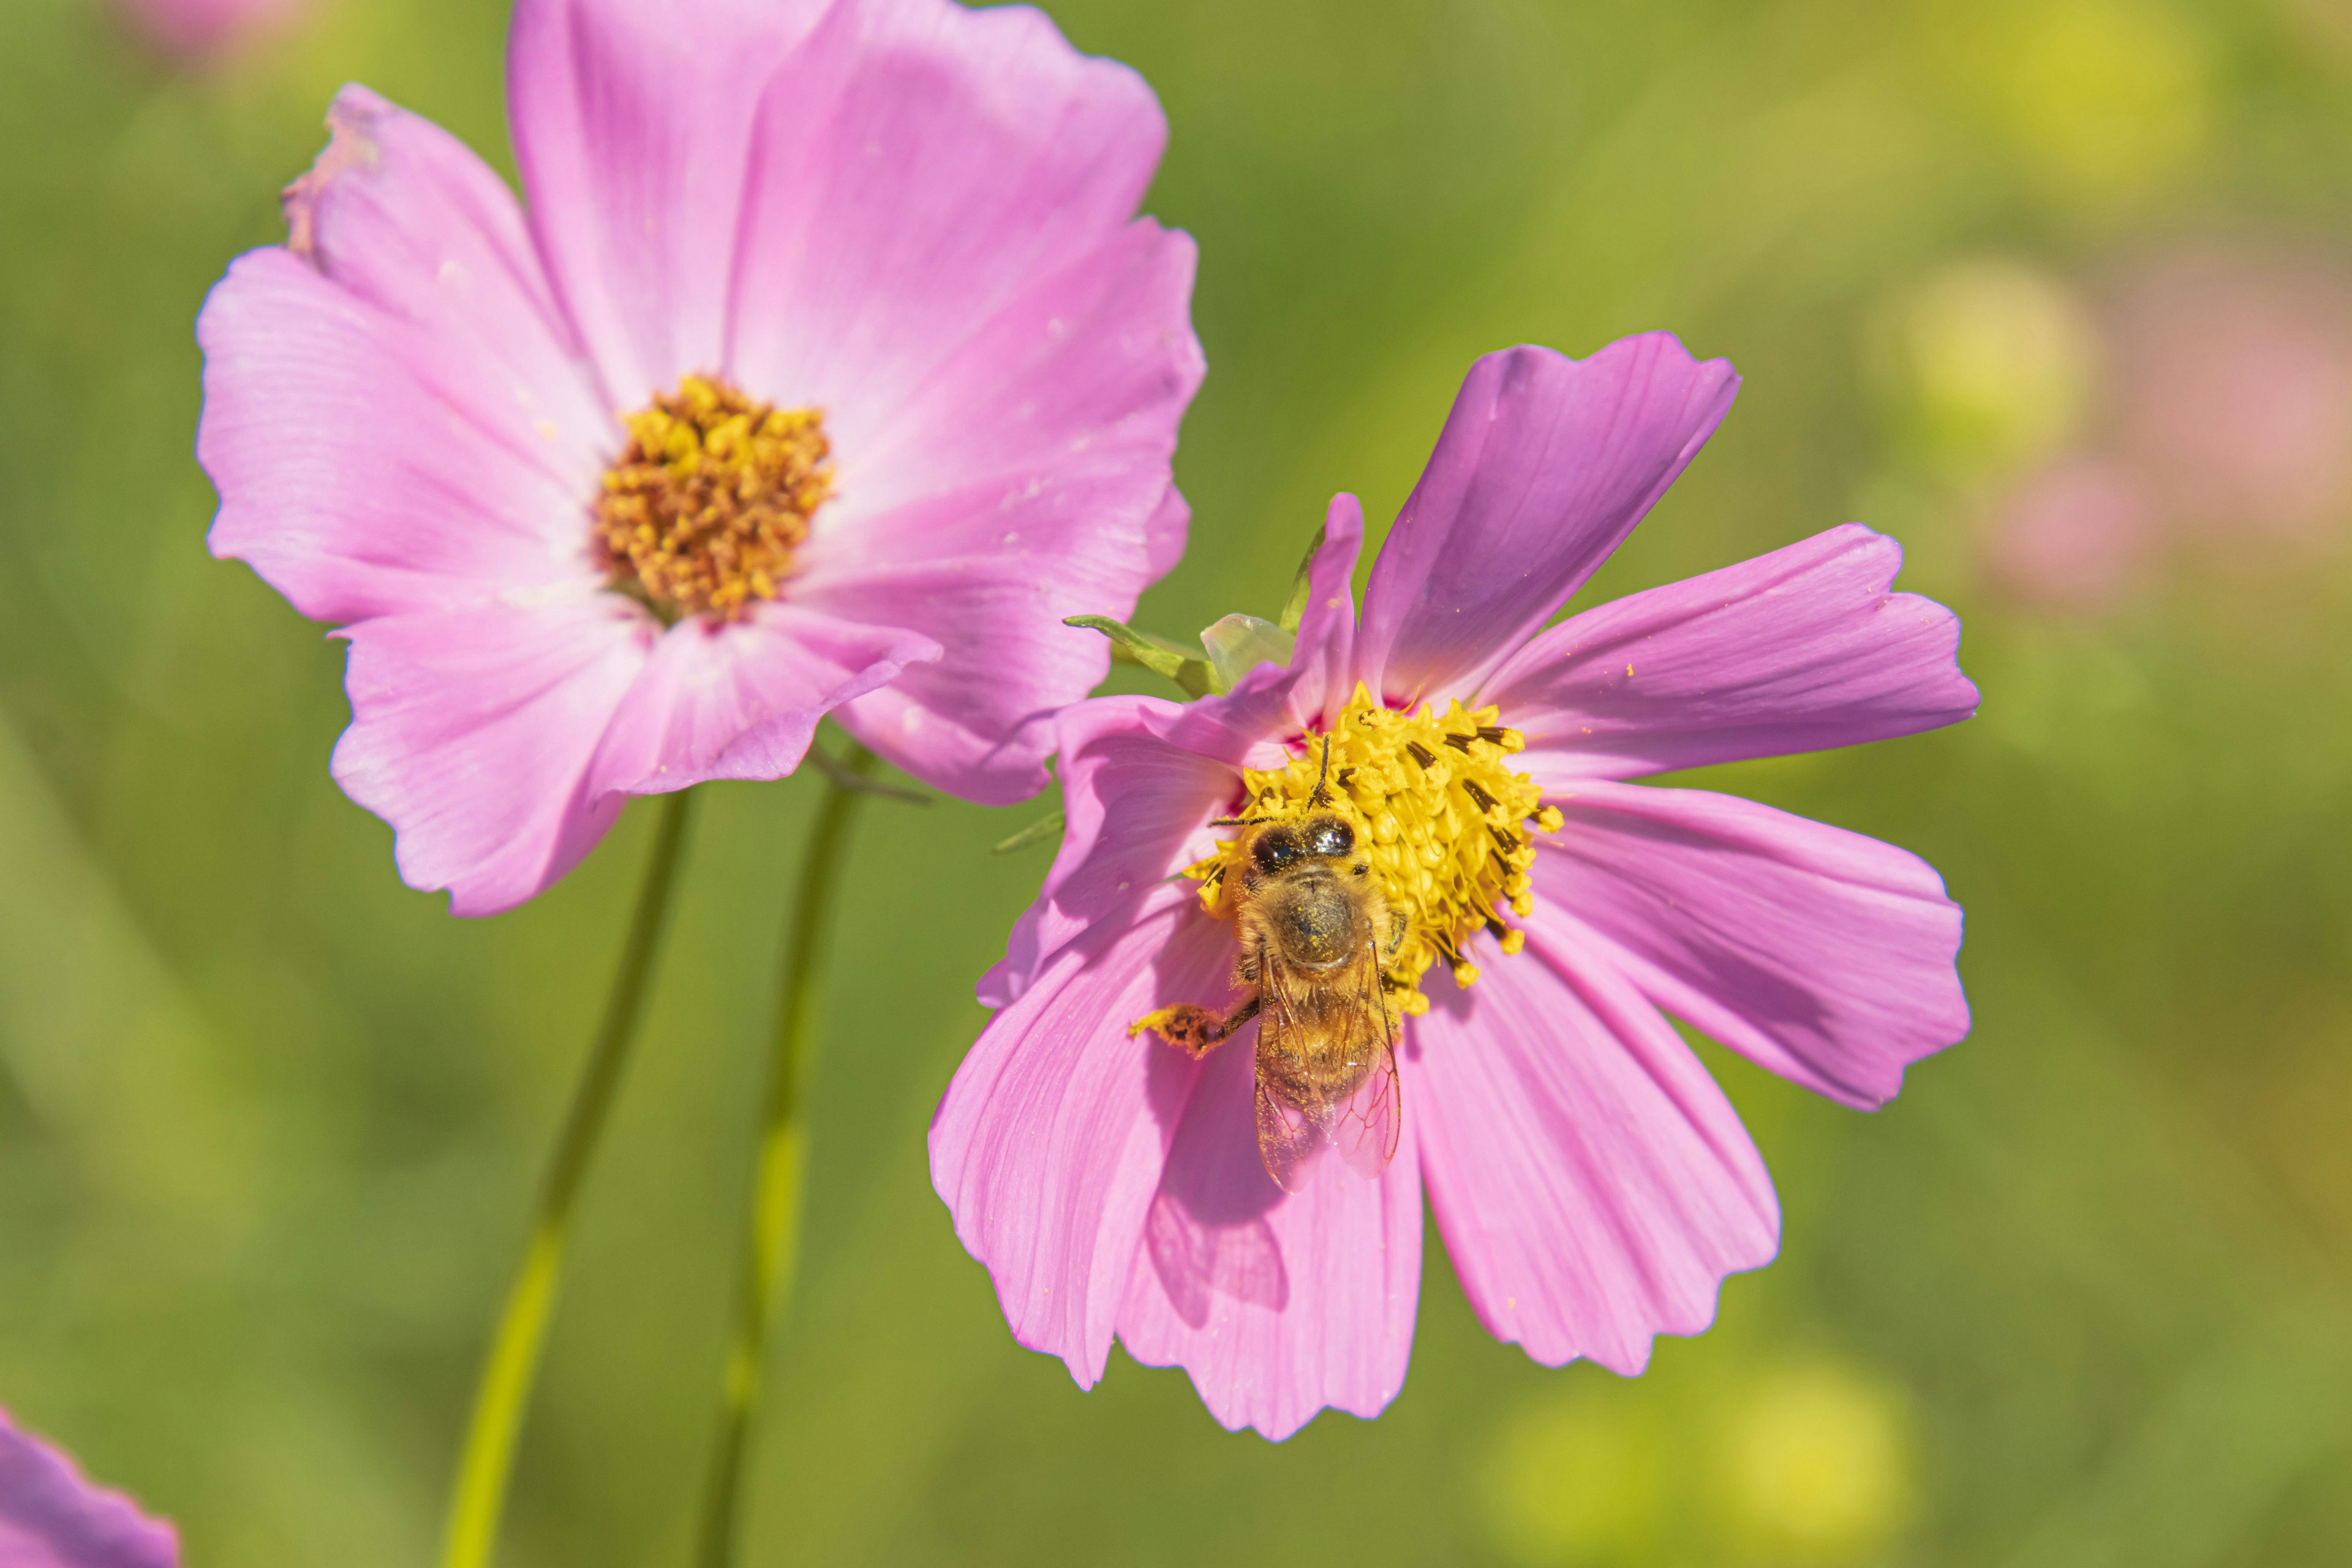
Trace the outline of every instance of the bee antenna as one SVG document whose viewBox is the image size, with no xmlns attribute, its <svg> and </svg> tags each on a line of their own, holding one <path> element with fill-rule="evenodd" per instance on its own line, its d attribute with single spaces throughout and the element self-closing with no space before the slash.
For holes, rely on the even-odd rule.
<svg viewBox="0 0 2352 1568">
<path fill-rule="evenodd" d="M 1265 817 L 1254 818 L 1231 818 L 1213 819 L 1209 825 L 1213 826 L 1255 826 L 1274 822 L 1276 818 Z"/>
<path fill-rule="evenodd" d="M 1321 763 L 1318 783 L 1310 797 L 1310 805 L 1320 805 L 1327 803 L 1326 781 L 1328 773 L 1330 734 L 1327 732 L 1323 738 Z"/>
</svg>

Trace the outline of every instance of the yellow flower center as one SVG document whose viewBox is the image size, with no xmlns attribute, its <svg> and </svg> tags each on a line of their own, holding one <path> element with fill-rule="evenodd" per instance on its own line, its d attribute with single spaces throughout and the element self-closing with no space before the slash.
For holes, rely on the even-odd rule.
<svg viewBox="0 0 2352 1568">
<path fill-rule="evenodd" d="M 604 475 L 593 515 L 593 542 L 616 589 L 641 600 L 667 624 L 698 613 L 720 620 L 740 619 L 755 600 L 774 600 L 796 549 L 808 537 L 810 518 L 830 492 L 833 475 L 820 412 L 807 407 L 783 410 L 758 402 L 715 376 L 688 375 L 674 394 L 657 395 L 649 407 L 624 418 L 631 442 Z"/>
<path fill-rule="evenodd" d="M 1503 910 L 1523 918 L 1533 909 L 1528 883 L 1537 832 L 1557 832 L 1564 819 L 1528 775 L 1508 770 L 1506 760 L 1525 747 L 1520 732 L 1496 725 L 1497 708 L 1465 710 L 1457 700 L 1440 716 L 1425 704 L 1410 715 L 1380 705 L 1360 683 L 1330 730 L 1324 800 L 1312 800 L 1325 766 L 1323 735 L 1310 731 L 1300 753 L 1276 771 L 1244 771 L 1248 799 L 1237 815 L 1281 819 L 1332 811 L 1349 818 L 1392 909 L 1406 912 L 1410 927 L 1389 969 L 1402 1012 L 1426 1011 L 1420 978 L 1442 958 L 1460 986 L 1474 984 L 1479 972 L 1464 952 L 1470 936 L 1484 928 L 1508 955 L 1521 950 L 1524 933 L 1503 923 Z M 1202 882 L 1202 905 L 1214 918 L 1232 917 L 1230 892 L 1246 868 L 1248 834 L 1241 834 L 1183 873 Z"/>
</svg>

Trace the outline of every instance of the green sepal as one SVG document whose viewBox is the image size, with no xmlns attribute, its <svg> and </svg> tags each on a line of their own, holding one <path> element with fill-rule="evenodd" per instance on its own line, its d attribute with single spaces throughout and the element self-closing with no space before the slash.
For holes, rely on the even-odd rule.
<svg viewBox="0 0 2352 1568">
<path fill-rule="evenodd" d="M 1015 852 L 1045 840 L 1059 837 L 1066 825 L 1066 813 L 1058 810 L 996 843 L 992 849 L 992 854 L 1003 855 Z"/>
<path fill-rule="evenodd" d="M 1178 644 L 1100 616 L 1080 616 L 1065 618 L 1065 626 L 1101 632 L 1110 639 L 1114 661 L 1139 666 L 1169 678 L 1192 697 L 1202 697 L 1216 690 L 1213 672 L 1208 661 L 1192 653 Z"/>
</svg>

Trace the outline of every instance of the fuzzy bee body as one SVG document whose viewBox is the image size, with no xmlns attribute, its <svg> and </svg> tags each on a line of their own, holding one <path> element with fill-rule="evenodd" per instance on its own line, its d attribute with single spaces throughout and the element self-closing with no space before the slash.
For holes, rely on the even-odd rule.
<svg viewBox="0 0 2352 1568">
<path fill-rule="evenodd" d="M 1294 820 L 1244 819 L 1235 825 L 1252 828 L 1246 868 L 1234 894 L 1237 947 L 1233 982 L 1248 995 L 1229 1016 L 1188 1004 L 1154 1015 L 1149 1022 L 1170 1043 L 1201 1055 L 1256 1017 L 1256 1121 L 1262 1158 L 1276 1184 L 1293 1190 L 1306 1163 L 1326 1144 L 1336 1144 L 1351 1168 L 1376 1177 L 1397 1148 L 1401 1107 L 1393 1047 L 1395 1025 L 1384 998 L 1382 957 L 1394 952 L 1405 931 L 1357 849 L 1353 827 L 1338 814 L 1323 813 Z"/>
</svg>

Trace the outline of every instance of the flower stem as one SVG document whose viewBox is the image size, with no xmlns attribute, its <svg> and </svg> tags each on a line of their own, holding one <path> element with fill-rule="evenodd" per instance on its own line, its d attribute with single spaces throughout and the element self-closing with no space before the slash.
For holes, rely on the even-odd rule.
<svg viewBox="0 0 2352 1568">
<path fill-rule="evenodd" d="M 856 805 L 876 761 L 871 753 L 855 745 L 839 769 L 824 769 L 830 779 L 810 837 L 786 947 L 770 1085 L 758 1154 L 737 1321 L 723 1368 L 719 1423 L 695 1561 L 698 1568 L 729 1568 L 734 1559 L 740 1480 L 751 1423 L 761 1394 L 768 1329 L 793 1288 L 801 1217 L 806 1133 L 803 1110 L 808 1050 L 816 1009 L 825 916 Z"/>
<path fill-rule="evenodd" d="M 566 1252 L 572 1208 L 605 1125 L 639 1019 L 649 972 L 661 934 L 689 811 L 690 790 L 666 795 L 656 834 L 600 1030 L 574 1090 L 553 1157 L 546 1172 L 530 1236 L 483 1369 L 455 1486 L 442 1561 L 445 1568 L 487 1568 L 492 1558 L 520 1430 L 526 1413 Z"/>
</svg>

